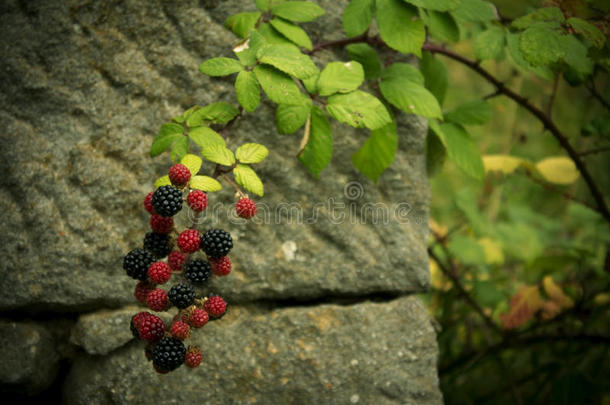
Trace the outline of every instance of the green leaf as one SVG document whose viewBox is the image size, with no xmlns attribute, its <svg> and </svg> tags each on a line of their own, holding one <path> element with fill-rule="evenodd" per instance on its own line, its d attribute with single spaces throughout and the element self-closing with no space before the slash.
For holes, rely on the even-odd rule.
<svg viewBox="0 0 610 405">
<path fill-rule="evenodd" d="M 327 96 L 338 92 L 341 93 L 345 93 L 350 92 L 358 88 L 362 83 L 364 79 L 364 71 L 362 67 L 358 62 L 352 61 L 346 63 L 338 62 L 332 62 L 326 65 L 319 77 L 317 85 L 320 95 Z"/>
<path fill-rule="evenodd" d="M 484 264 L 486 259 L 484 250 L 477 241 L 473 237 L 461 235 L 453 235 L 449 242 L 448 248 L 452 255 L 452 256 L 457 258 L 457 260 L 466 265 L 480 265 Z"/>
<path fill-rule="evenodd" d="M 475 38 L 474 45 L 474 49 L 475 55 L 478 60 L 495 59 L 502 55 L 502 52 L 504 48 L 504 31 L 501 27 L 493 26 L 488 29 L 488 30 L 478 34 Z"/>
<path fill-rule="evenodd" d="M 450 41 L 457 42 L 460 38 L 460 30 L 455 20 L 451 14 L 447 12 L 429 11 L 426 25 L 428 26 L 429 31 L 432 36 L 442 41 Z"/>
<path fill-rule="evenodd" d="M 258 20 L 261 16 L 261 12 L 244 12 L 229 17 L 226 19 L 224 25 L 240 38 L 246 38 L 252 29 L 253 30 Z"/>
<path fill-rule="evenodd" d="M 189 138 L 198 145 L 202 148 L 206 148 L 210 146 L 218 145 L 222 146 L 226 146 L 226 143 L 222 136 L 210 128 L 206 126 L 201 126 L 189 129 Z"/>
<path fill-rule="evenodd" d="M 313 46 L 311 41 L 307 33 L 300 27 L 288 21 L 283 20 L 278 17 L 270 21 L 271 26 L 274 28 L 288 39 L 297 45 L 312 51 Z"/>
<path fill-rule="evenodd" d="M 557 26 L 563 23 L 565 19 L 562 12 L 559 8 L 555 7 L 546 7 L 544 8 L 539 8 L 532 12 L 526 15 L 516 19 L 512 22 L 512 26 L 518 29 L 525 29 L 533 26 L 543 22 L 549 23 L 553 23 Z"/>
<path fill-rule="evenodd" d="M 589 41 L 596 47 L 602 49 L 606 41 L 606 37 L 595 25 L 591 24 L 584 20 L 576 17 L 572 17 L 567 20 L 567 24 L 573 29 L 575 33 L 582 35 L 585 39 Z"/>
<path fill-rule="evenodd" d="M 293 45 L 270 45 L 260 49 L 257 55 L 258 60 L 262 63 L 271 65 L 280 70 L 288 74 L 297 78 L 302 79 L 312 76 L 319 71 L 309 56 L 303 54 Z"/>
<path fill-rule="evenodd" d="M 525 30 L 521 35 L 520 39 L 519 48 L 527 61 L 534 66 L 543 66 L 555 62 L 564 57 L 565 53 L 561 36 L 554 30 L 534 26 Z"/>
<path fill-rule="evenodd" d="M 426 139 L 426 167 L 428 176 L 431 177 L 436 175 L 442 170 L 447 154 L 446 149 L 442 142 L 433 130 L 429 129 Z"/>
<path fill-rule="evenodd" d="M 467 125 L 480 125 L 486 123 L 491 117 L 492 112 L 490 104 L 484 100 L 476 100 L 462 104 L 447 112 L 444 115 L 445 120 L 458 124 Z"/>
<path fill-rule="evenodd" d="M 244 164 L 237 164 L 233 171 L 234 177 L 237 184 L 241 186 L 246 190 L 257 195 L 262 197 L 264 194 L 264 188 L 262 182 L 252 168 Z"/>
<path fill-rule="evenodd" d="M 209 59 L 202 63 L 199 68 L 201 72 L 210 76 L 224 76 L 232 74 L 241 71 L 243 68 L 241 64 L 238 60 L 231 58 L 221 57 Z"/>
<path fill-rule="evenodd" d="M 403 0 L 414 5 L 420 7 L 431 10 L 443 11 L 452 10 L 456 8 L 460 4 L 460 0 Z"/>
<path fill-rule="evenodd" d="M 432 126 L 431 127 L 440 138 L 447 151 L 449 158 L 461 169 L 467 174 L 479 180 L 484 177 L 484 168 L 479 149 L 477 145 L 471 138 L 464 128 L 459 125 L 451 123 L 444 123 L 439 126 L 437 130 Z"/>
<path fill-rule="evenodd" d="M 366 127 L 370 129 L 377 129 L 389 124 L 392 120 L 385 106 L 375 97 L 368 93 L 358 90 L 345 94 L 337 94 L 328 98 L 328 102 L 326 108 L 330 115 L 339 121 L 355 127 Z"/>
<path fill-rule="evenodd" d="M 371 24 L 374 10 L 375 8 L 375 0 L 351 0 L 344 10 L 342 21 L 344 30 L 348 37 L 352 37 L 357 36 L 365 32 Z"/>
<path fill-rule="evenodd" d="M 205 192 L 213 192 L 220 191 L 222 188 L 221 184 L 215 179 L 208 176 L 204 176 L 198 175 L 192 177 L 190 181 L 190 188 L 204 191 Z"/>
<path fill-rule="evenodd" d="M 330 163 L 333 152 L 333 139 L 330 124 L 328 119 L 324 112 L 317 106 L 313 106 L 311 110 L 310 125 L 306 127 L 305 133 L 309 133 L 308 141 L 304 148 L 299 154 L 298 158 L 307 169 L 311 172 L 313 176 L 317 178 L 320 172 Z"/>
<path fill-rule="evenodd" d="M 220 164 L 226 166 L 232 166 L 235 162 L 235 157 L 232 151 L 224 146 L 220 145 L 213 145 L 202 148 L 201 155 L 206 159 L 212 162 Z"/>
<path fill-rule="evenodd" d="M 178 161 L 184 157 L 188 153 L 189 143 L 189 139 L 183 136 L 183 137 L 177 139 L 172 148 L 170 156 L 172 161 L 174 162 Z"/>
<path fill-rule="evenodd" d="M 155 189 L 165 185 L 171 185 L 171 182 L 168 175 L 164 175 L 156 180 L 154 183 L 154 187 Z"/>
<path fill-rule="evenodd" d="M 202 165 L 202 159 L 199 157 L 195 155 L 191 154 L 186 154 L 180 161 L 180 163 L 186 166 L 189 170 L 191 174 L 191 176 L 195 176 L 199 171 Z"/>
<path fill-rule="evenodd" d="M 498 304 L 506 299 L 504 294 L 501 289 L 498 288 L 498 283 L 493 282 L 488 280 L 482 281 L 477 280 L 474 284 L 474 294 L 477 302 L 478 302 L 484 307 L 494 308 Z"/>
<path fill-rule="evenodd" d="M 294 81 L 286 74 L 270 66 L 264 65 L 259 65 L 254 67 L 254 72 L 259 83 L 270 100 L 278 104 L 300 104 L 303 97 Z"/>
<path fill-rule="evenodd" d="M 358 44 L 351 44 L 346 47 L 347 50 L 351 59 L 360 63 L 364 70 L 365 77 L 370 80 L 378 78 L 381 73 L 381 63 L 378 54 L 369 44 L 360 43 Z"/>
<path fill-rule="evenodd" d="M 421 58 L 421 48 L 425 40 L 425 30 L 423 22 L 419 19 L 416 8 L 405 3 L 399 0 L 376 0 L 376 5 L 377 13 L 376 17 L 381 37 L 388 46 L 403 53 L 412 53 Z"/>
<path fill-rule="evenodd" d="M 290 134 L 295 132 L 305 124 L 310 112 L 312 103 L 310 99 L 304 99 L 302 104 L 298 105 L 291 105 L 279 104 L 276 110 L 275 115 L 278 132 L 282 134 Z"/>
<path fill-rule="evenodd" d="M 275 5 L 277 5 L 283 2 L 285 0 L 255 0 L 255 3 L 258 9 L 262 11 L 270 11 L 271 9 L 271 4 L 269 3 L 273 3 Z"/>
<path fill-rule="evenodd" d="M 448 85 L 448 77 L 446 68 L 443 62 L 439 61 L 431 52 L 424 52 L 422 60 L 420 64 L 420 70 L 424 77 L 425 86 L 437 99 L 440 105 L 443 103 Z"/>
<path fill-rule="evenodd" d="M 257 61 L 256 56 L 259 49 L 267 43 L 264 37 L 257 31 L 253 30 L 248 38 L 240 42 L 233 47 L 233 51 L 237 57 L 244 66 L 250 66 Z"/>
<path fill-rule="evenodd" d="M 573 85 L 578 85 L 584 82 L 585 78 L 593 73 L 594 65 L 593 61 L 587 56 L 587 49 L 577 38 L 572 35 L 564 36 L 563 38 L 565 53 L 564 61 L 569 67 L 568 71 L 564 72 L 564 76 L 568 82 Z"/>
<path fill-rule="evenodd" d="M 232 105 L 225 102 L 216 102 L 210 104 L 195 111 L 187 118 L 187 125 L 190 127 L 200 126 L 204 121 L 209 121 L 216 124 L 225 124 L 234 118 L 240 111 Z"/>
<path fill-rule="evenodd" d="M 365 142 L 360 149 L 352 155 L 352 161 L 354 165 L 360 172 L 376 183 L 381 174 L 390 166 L 394 159 L 398 144 L 398 139 L 395 122 L 392 123 L 371 132 L 370 136 Z"/>
<path fill-rule="evenodd" d="M 309 77 L 305 79 L 302 79 L 302 82 L 306 90 L 309 94 L 317 94 L 318 92 L 317 83 L 320 73 L 319 69 L 316 74 Z"/>
<path fill-rule="evenodd" d="M 155 157 L 161 154 L 168 148 L 178 139 L 183 136 L 184 130 L 182 125 L 171 123 L 166 123 L 161 126 L 161 128 L 159 132 L 154 139 L 149 152 L 151 157 Z"/>
<path fill-rule="evenodd" d="M 442 114 L 440 106 L 436 98 L 424 87 L 416 82 L 412 81 L 407 78 L 394 75 L 382 80 L 379 85 L 379 87 L 385 99 L 398 108 L 408 113 L 416 114 L 430 118 L 441 118 Z"/>
<path fill-rule="evenodd" d="M 542 67 L 534 66 L 527 61 L 524 57 L 519 45 L 520 41 L 520 34 L 512 33 L 509 32 L 506 37 L 508 51 L 515 64 L 537 75 L 538 76 L 547 80 L 551 80 L 553 78 L 553 74 L 551 70 L 546 67 Z"/>
<path fill-rule="evenodd" d="M 237 76 L 235 84 L 236 95 L 238 101 L 246 111 L 253 112 L 258 106 L 260 102 L 260 89 L 254 73 L 247 71 L 242 71 Z"/>
<path fill-rule="evenodd" d="M 394 63 L 386 68 L 383 72 L 381 76 L 381 80 L 406 80 L 422 85 L 424 84 L 424 78 L 421 72 L 412 65 L 405 63 Z"/>
<path fill-rule="evenodd" d="M 257 30 L 261 36 L 265 39 L 265 41 L 269 44 L 293 45 L 293 43 L 280 33 L 268 23 L 263 23 L 259 25 Z"/>
<path fill-rule="evenodd" d="M 259 163 L 265 159 L 269 152 L 267 148 L 261 144 L 253 143 L 246 143 L 237 148 L 235 155 L 238 160 L 242 163 L 247 163 L 251 164 L 255 163 Z"/>
<path fill-rule="evenodd" d="M 484 23 L 497 19 L 495 6 L 490 2 L 482 0 L 461 0 L 460 4 L 451 12 L 455 17 L 470 22 L 479 22 Z"/>
<path fill-rule="evenodd" d="M 306 1 L 287 1 L 272 7 L 272 13 L 277 16 L 296 22 L 309 22 L 314 20 L 324 14 L 324 10 L 316 4 Z"/>
</svg>

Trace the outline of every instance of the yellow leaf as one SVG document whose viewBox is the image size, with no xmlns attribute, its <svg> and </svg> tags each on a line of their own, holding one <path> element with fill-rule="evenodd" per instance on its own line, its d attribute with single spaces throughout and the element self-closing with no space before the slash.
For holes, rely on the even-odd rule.
<svg viewBox="0 0 610 405">
<path fill-rule="evenodd" d="M 579 173 L 572 160 L 566 157 L 550 157 L 537 162 L 535 168 L 546 181 L 557 184 L 570 184 L 577 180 L 579 176 Z"/>
<path fill-rule="evenodd" d="M 442 238 L 442 237 L 446 236 L 448 231 L 448 227 L 447 226 L 438 224 L 434 219 L 430 218 L 429 221 L 429 227 L 432 232 Z"/>
<path fill-rule="evenodd" d="M 191 176 L 195 176 L 199 171 L 202 165 L 202 159 L 199 157 L 195 155 L 191 154 L 186 154 L 180 161 L 180 163 L 186 166 L 189 170 L 191 174 Z"/>
<path fill-rule="evenodd" d="M 501 172 L 505 174 L 511 174 L 524 163 L 523 159 L 512 156 L 506 155 L 486 155 L 482 157 L 486 173 L 492 171 L 497 171 Z"/>
<path fill-rule="evenodd" d="M 543 286 L 546 293 L 552 301 L 556 303 L 559 307 L 565 309 L 573 307 L 574 303 L 572 299 L 566 295 L 558 285 L 554 283 L 553 279 L 549 276 L 545 276 L 543 279 Z"/>
<path fill-rule="evenodd" d="M 483 249 L 485 253 L 486 263 L 491 264 L 502 264 L 504 261 L 504 257 L 502 249 L 500 245 L 496 242 L 489 238 L 482 238 L 477 241 Z"/>
<path fill-rule="evenodd" d="M 512 329 L 520 327 L 533 318 L 536 312 L 541 309 L 543 302 L 540 297 L 539 289 L 537 285 L 533 286 L 524 286 L 520 288 L 510 301 L 508 314 L 500 314 L 499 316 L 504 328 L 507 329 Z"/>
<path fill-rule="evenodd" d="M 608 304 L 610 301 L 610 294 L 604 293 L 600 293 L 595 296 L 593 300 L 595 304 L 600 305 L 600 306 L 603 305 Z"/>
<path fill-rule="evenodd" d="M 443 274 L 438 265 L 434 260 L 429 260 L 429 264 L 431 279 L 431 284 L 433 288 L 438 290 L 447 291 L 451 287 L 451 283 Z"/>
</svg>

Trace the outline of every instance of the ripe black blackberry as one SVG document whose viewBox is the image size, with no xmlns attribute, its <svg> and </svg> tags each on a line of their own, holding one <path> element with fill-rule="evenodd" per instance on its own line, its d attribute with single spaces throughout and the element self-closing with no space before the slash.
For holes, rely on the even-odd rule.
<svg viewBox="0 0 610 405">
<path fill-rule="evenodd" d="M 178 339 L 172 337 L 168 337 L 160 340 L 155 346 L 152 355 L 154 366 L 164 371 L 171 371 L 179 367 L 184 362 L 186 354 L 186 349 L 183 343 Z"/>
<path fill-rule="evenodd" d="M 207 261 L 196 259 L 188 263 L 184 271 L 184 275 L 192 284 L 199 285 L 203 285 L 209 278 L 211 274 L 211 266 Z"/>
<path fill-rule="evenodd" d="M 126 270 L 127 275 L 137 280 L 145 280 L 147 277 L 147 272 L 148 268 L 154 261 L 154 257 L 150 252 L 140 248 L 136 248 L 131 251 L 124 257 L 123 266 L 124 270 Z"/>
<path fill-rule="evenodd" d="M 219 229 L 210 229 L 202 236 L 200 244 L 201 249 L 210 257 L 215 258 L 226 256 L 233 247 L 233 242 L 230 234 L 226 231 Z"/>
<path fill-rule="evenodd" d="M 169 292 L 168 295 L 170 302 L 179 309 L 183 309 L 187 307 L 192 304 L 195 296 L 195 293 L 193 287 L 184 283 L 180 283 L 173 286 L 172 287 Z"/>
<path fill-rule="evenodd" d="M 153 194 L 151 202 L 157 214 L 158 214 L 164 217 L 171 217 L 180 211 L 182 207 L 182 192 L 176 187 L 169 185 L 158 187 Z"/>
<path fill-rule="evenodd" d="M 153 254 L 157 259 L 162 258 L 166 256 L 171 252 L 173 247 L 170 243 L 169 235 L 165 234 L 161 234 L 153 232 L 148 232 L 145 236 L 143 243 L 144 248 Z"/>
</svg>

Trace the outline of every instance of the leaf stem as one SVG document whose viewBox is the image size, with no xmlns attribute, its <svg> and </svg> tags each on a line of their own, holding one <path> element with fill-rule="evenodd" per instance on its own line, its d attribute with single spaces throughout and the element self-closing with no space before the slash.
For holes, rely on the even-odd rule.
<svg viewBox="0 0 610 405">
<path fill-rule="evenodd" d="M 224 180 L 233 186 L 233 187 L 242 199 L 243 198 L 247 198 L 247 196 L 235 182 L 229 177 L 226 174 L 222 173 L 220 175 L 222 178 Z"/>
</svg>

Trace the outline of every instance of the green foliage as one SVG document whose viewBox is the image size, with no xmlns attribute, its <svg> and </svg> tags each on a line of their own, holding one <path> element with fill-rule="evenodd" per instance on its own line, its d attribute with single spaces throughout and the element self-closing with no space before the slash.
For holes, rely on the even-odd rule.
<svg viewBox="0 0 610 405">
<path fill-rule="evenodd" d="M 461 169 L 467 174 L 477 179 L 482 179 L 484 175 L 484 168 L 478 146 L 462 126 L 452 123 L 447 123 L 439 125 L 435 124 L 434 121 L 430 121 L 430 126 L 446 148 L 448 157 Z"/>
<path fill-rule="evenodd" d="M 440 106 L 436 98 L 423 85 L 423 76 L 409 65 L 396 63 L 384 71 L 379 87 L 383 95 L 391 104 L 405 112 L 412 113 L 431 118 L 441 118 L 442 114 Z"/>
<path fill-rule="evenodd" d="M 270 25 L 276 30 L 289 40 L 295 44 L 304 48 L 311 50 L 313 46 L 309 37 L 305 31 L 301 28 L 293 23 L 279 18 L 275 18 L 270 21 Z"/>
<path fill-rule="evenodd" d="M 337 93 L 347 93 L 355 90 L 361 85 L 364 80 L 364 71 L 362 67 L 358 62 L 351 61 L 346 63 L 334 62 L 327 64 L 320 74 L 317 84 L 318 92 L 321 96 L 328 96 Z"/>
<path fill-rule="evenodd" d="M 235 157 L 232 151 L 224 146 L 220 145 L 212 145 L 201 149 L 201 154 L 204 158 L 212 162 L 220 164 L 226 166 L 232 166 L 235 162 Z"/>
<path fill-rule="evenodd" d="M 270 100 L 278 104 L 300 104 L 302 99 L 299 89 L 293 80 L 286 74 L 270 66 L 264 65 L 259 65 L 254 68 L 254 72 L 259 83 L 265 93 Z"/>
<path fill-rule="evenodd" d="M 303 99 L 301 104 L 295 105 L 279 104 L 275 113 L 277 129 L 280 134 L 292 134 L 302 127 L 305 123 L 309 115 L 312 104 L 310 99 Z"/>
<path fill-rule="evenodd" d="M 191 177 L 193 178 L 190 181 L 190 188 L 201 190 L 205 192 L 213 192 L 220 191 L 222 188 L 221 184 L 215 179 L 208 176 L 204 176 L 199 175 Z"/>
<path fill-rule="evenodd" d="M 342 22 L 343 22 L 343 27 L 348 37 L 355 37 L 365 32 L 371 24 L 375 7 L 375 0 L 351 0 L 344 10 Z"/>
<path fill-rule="evenodd" d="M 486 31 L 477 35 L 474 44 L 474 51 L 478 60 L 495 59 L 501 56 L 503 52 L 505 39 L 504 35 L 504 31 L 501 27 L 493 26 Z"/>
<path fill-rule="evenodd" d="M 250 164 L 255 163 L 259 163 L 263 161 L 269 153 L 268 149 L 264 146 L 260 144 L 254 143 L 247 143 L 240 146 L 235 152 L 235 156 L 240 163 L 246 163 Z"/>
<path fill-rule="evenodd" d="M 263 184 L 258 176 L 251 167 L 245 164 L 237 164 L 234 170 L 234 175 L 236 183 L 241 186 L 246 190 L 257 195 L 262 197 L 264 194 L 264 189 Z"/>
<path fill-rule="evenodd" d="M 377 53 L 372 47 L 367 44 L 351 44 L 346 47 L 351 59 L 358 62 L 363 68 L 366 79 L 371 80 L 377 79 L 381 73 L 381 62 Z"/>
<path fill-rule="evenodd" d="M 238 60 L 230 58 L 221 57 L 210 59 L 201 64 L 199 70 L 203 73 L 212 76 L 224 76 L 239 72 L 243 69 L 242 65 L 240 64 Z"/>
<path fill-rule="evenodd" d="M 313 3 L 306 1 L 286 1 L 272 7 L 272 13 L 277 16 L 296 22 L 311 22 L 324 14 L 324 10 L 319 6 Z"/>
<path fill-rule="evenodd" d="M 243 12 L 230 17 L 225 21 L 225 27 L 229 28 L 234 34 L 241 38 L 246 38 L 251 30 L 254 29 L 257 22 L 261 16 L 260 12 Z"/>
<path fill-rule="evenodd" d="M 391 119 L 385 106 L 375 97 L 368 93 L 358 90 L 345 94 L 336 94 L 328 98 L 328 103 L 325 108 L 331 116 L 340 122 L 359 128 L 365 127 L 371 129 L 378 129 L 390 123 Z"/>
<path fill-rule="evenodd" d="M 253 73 L 248 71 L 243 71 L 238 74 L 235 84 L 236 97 L 241 106 L 248 112 L 253 112 L 258 106 L 260 102 L 260 89 L 258 83 Z"/>
<path fill-rule="evenodd" d="M 387 45 L 394 49 L 403 53 L 411 53 L 421 57 L 421 48 L 425 40 L 425 29 L 424 24 L 418 17 L 417 9 L 400 0 L 376 0 L 376 6 L 377 12 L 376 17 L 381 37 Z"/>
<path fill-rule="evenodd" d="M 360 172 L 373 181 L 376 182 L 381 174 L 390 166 L 394 159 L 398 144 L 398 137 L 396 127 L 396 123 L 393 122 L 383 127 L 372 131 L 369 137 L 359 150 L 353 154 L 352 159 L 353 164 Z"/>
<path fill-rule="evenodd" d="M 257 57 L 260 63 L 271 65 L 287 74 L 295 77 L 299 79 L 304 79 L 317 73 L 317 69 L 310 58 L 299 51 L 296 47 L 288 45 L 270 45 L 261 48 L 257 53 Z"/>
<path fill-rule="evenodd" d="M 333 139 L 330 124 L 328 118 L 322 110 L 318 106 L 313 106 L 310 115 L 310 122 L 305 131 L 307 142 L 304 148 L 299 154 L 298 158 L 316 178 L 320 173 L 330 162 L 333 151 Z"/>
<path fill-rule="evenodd" d="M 458 124 L 467 125 L 481 125 L 486 123 L 491 118 L 492 112 L 491 107 L 488 102 L 481 100 L 476 100 L 462 104 L 447 112 L 444 115 L 445 120 Z"/>
</svg>

